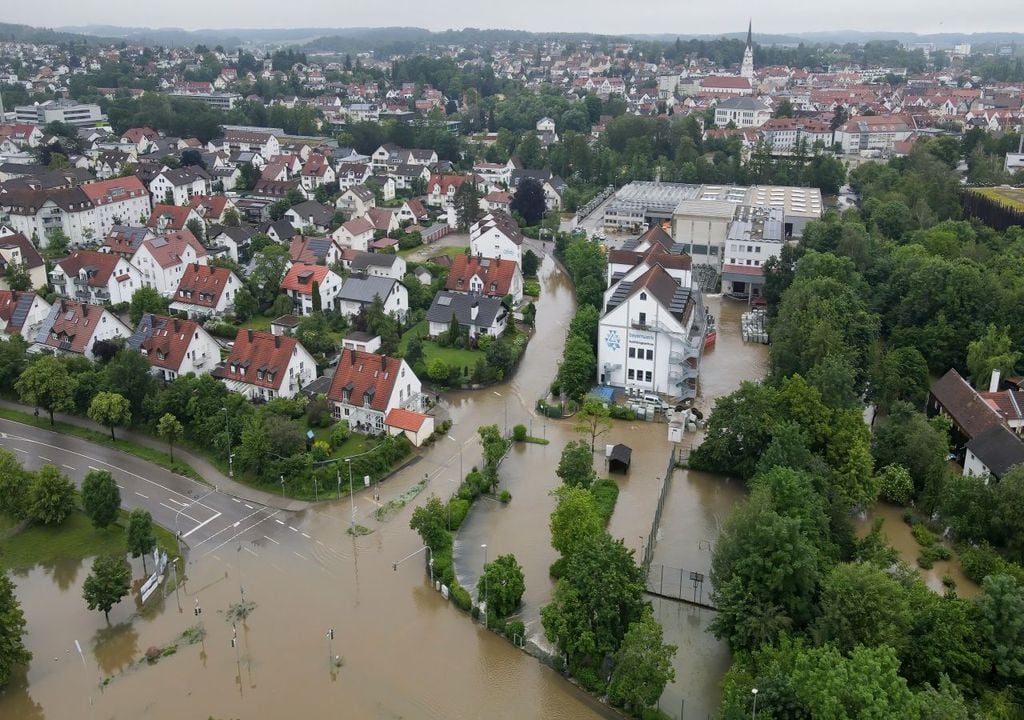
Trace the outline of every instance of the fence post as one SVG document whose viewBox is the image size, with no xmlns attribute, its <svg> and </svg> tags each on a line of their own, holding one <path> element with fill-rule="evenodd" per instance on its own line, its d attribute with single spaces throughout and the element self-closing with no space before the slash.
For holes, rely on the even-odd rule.
<svg viewBox="0 0 1024 720">
<path fill-rule="evenodd" d="M 664 565 L 661 565 L 661 575 L 659 589 L 659 593 L 663 595 L 664 593 L 663 587 L 664 575 Z"/>
</svg>

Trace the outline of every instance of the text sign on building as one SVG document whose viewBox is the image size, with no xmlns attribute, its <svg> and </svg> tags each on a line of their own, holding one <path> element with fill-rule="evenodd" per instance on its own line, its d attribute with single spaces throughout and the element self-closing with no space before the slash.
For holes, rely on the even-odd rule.
<svg viewBox="0 0 1024 720">
<path fill-rule="evenodd" d="M 642 346 L 655 347 L 655 337 L 654 333 L 633 330 L 629 330 L 628 335 L 628 343 L 632 346 Z"/>
</svg>

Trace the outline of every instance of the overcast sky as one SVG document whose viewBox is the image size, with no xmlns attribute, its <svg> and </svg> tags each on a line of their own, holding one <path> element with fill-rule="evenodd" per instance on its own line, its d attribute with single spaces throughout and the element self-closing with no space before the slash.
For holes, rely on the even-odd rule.
<svg viewBox="0 0 1024 720">
<path fill-rule="evenodd" d="M 848 5 L 840 2 L 795 2 L 791 0 L 718 0 L 714 2 L 647 0 L 517 0 L 510 2 L 459 0 L 340 0 L 260 0 L 211 2 L 207 0 L 175 0 L 171 2 L 140 2 L 136 0 L 37 0 L 6 3 L 0 20 L 47 27 L 87 24 L 105 24 L 122 26 L 203 28 L 226 27 L 299 27 L 414 26 L 435 30 L 467 27 L 619 33 L 664 33 L 697 34 L 745 31 L 748 15 L 753 15 L 754 31 L 777 33 L 844 29 L 927 32 L 1024 31 L 1024 15 L 1020 0 L 895 0 L 859 0 Z"/>
</svg>

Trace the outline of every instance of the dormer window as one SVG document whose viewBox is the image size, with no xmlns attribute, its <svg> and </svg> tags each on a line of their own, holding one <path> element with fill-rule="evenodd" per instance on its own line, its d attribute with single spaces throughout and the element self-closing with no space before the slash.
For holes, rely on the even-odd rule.
<svg viewBox="0 0 1024 720">
<path fill-rule="evenodd" d="M 639 298 L 641 300 L 647 300 L 647 296 L 646 292 L 641 292 Z"/>
</svg>

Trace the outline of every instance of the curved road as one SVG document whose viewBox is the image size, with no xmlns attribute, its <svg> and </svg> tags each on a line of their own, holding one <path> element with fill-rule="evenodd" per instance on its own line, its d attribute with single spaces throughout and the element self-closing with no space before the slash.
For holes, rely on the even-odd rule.
<svg viewBox="0 0 1024 720">
<path fill-rule="evenodd" d="M 0 446 L 13 452 L 27 469 L 35 470 L 46 464 L 52 464 L 65 473 L 78 485 L 90 470 L 108 470 L 121 489 L 122 506 L 128 510 L 141 508 L 149 511 L 158 524 L 180 533 L 182 544 L 205 555 L 233 541 L 268 539 L 273 541 L 274 536 L 295 529 L 290 524 L 293 513 L 233 497 L 129 454 L 75 437 L 0 418 Z"/>
</svg>

